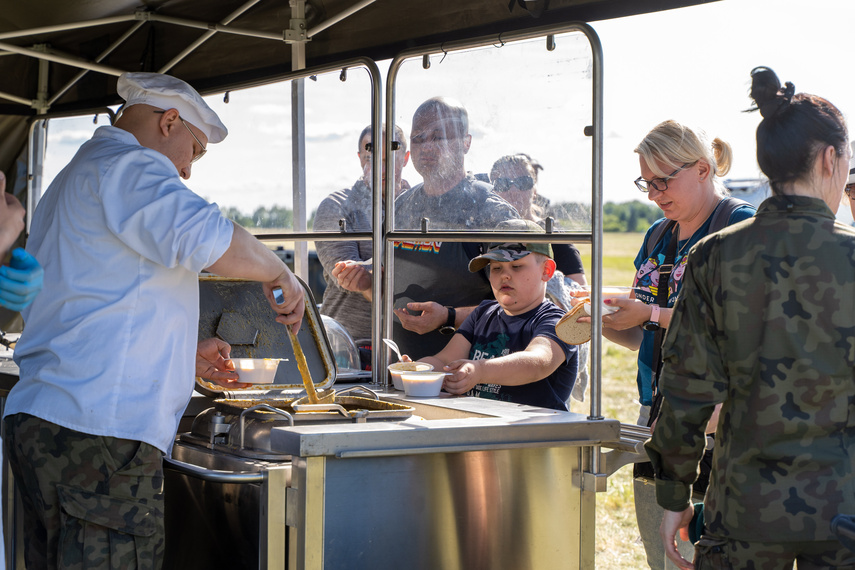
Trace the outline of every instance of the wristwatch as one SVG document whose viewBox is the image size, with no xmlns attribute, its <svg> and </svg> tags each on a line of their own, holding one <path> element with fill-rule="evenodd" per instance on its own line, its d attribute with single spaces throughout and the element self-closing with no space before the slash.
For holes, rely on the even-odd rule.
<svg viewBox="0 0 855 570">
<path fill-rule="evenodd" d="M 642 326 L 644 330 L 653 332 L 658 331 L 661 327 L 659 322 L 660 314 L 660 306 L 655 304 L 651 305 L 652 309 L 651 316 L 650 320 L 646 321 Z"/>
<path fill-rule="evenodd" d="M 455 308 L 450 306 L 445 306 L 448 311 L 448 317 L 446 323 L 438 329 L 438 333 L 445 335 L 450 335 L 455 333 L 456 329 L 454 325 L 456 318 L 456 312 Z"/>
</svg>

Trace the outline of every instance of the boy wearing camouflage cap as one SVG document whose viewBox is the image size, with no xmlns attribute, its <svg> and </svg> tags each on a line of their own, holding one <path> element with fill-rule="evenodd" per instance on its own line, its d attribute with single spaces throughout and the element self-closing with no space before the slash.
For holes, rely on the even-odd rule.
<svg viewBox="0 0 855 570">
<path fill-rule="evenodd" d="M 447 392 L 538 406 L 566 411 L 566 403 L 576 378 L 578 363 L 576 347 L 564 343 L 555 335 L 555 325 L 564 315 L 564 311 L 545 298 L 546 284 L 555 271 L 551 245 L 543 243 L 492 243 L 484 254 L 472 259 L 468 267 L 471 272 L 481 271 L 486 267 L 495 300 L 484 301 L 470 314 L 443 350 L 436 355 L 420 360 L 452 374 L 446 377 L 443 388 Z M 523 230 L 544 232 L 536 223 L 522 220 L 513 220 L 499 224 L 498 230 Z"/>
</svg>

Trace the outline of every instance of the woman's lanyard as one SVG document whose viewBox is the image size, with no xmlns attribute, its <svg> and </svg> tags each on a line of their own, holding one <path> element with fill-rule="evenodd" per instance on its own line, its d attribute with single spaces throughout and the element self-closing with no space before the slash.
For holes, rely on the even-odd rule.
<svg viewBox="0 0 855 570">
<path fill-rule="evenodd" d="M 674 227 L 671 231 L 671 239 L 667 247 L 664 262 L 659 266 L 658 271 L 659 275 L 656 299 L 656 304 L 660 307 L 667 309 L 670 284 L 670 276 L 673 270 L 676 253 L 678 238 L 676 230 L 678 226 L 676 223 Z M 652 369 L 653 391 L 654 397 L 658 392 L 658 382 L 662 364 L 661 359 L 661 349 L 666 329 L 661 327 L 655 332 L 654 340 L 652 364 Z"/>
</svg>

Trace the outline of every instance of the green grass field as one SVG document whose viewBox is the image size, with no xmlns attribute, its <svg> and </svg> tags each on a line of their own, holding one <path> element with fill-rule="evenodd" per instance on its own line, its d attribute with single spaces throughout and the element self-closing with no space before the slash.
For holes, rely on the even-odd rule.
<svg viewBox="0 0 855 570">
<path fill-rule="evenodd" d="M 607 492 L 597 494 L 596 566 L 597 570 L 638 569 L 646 568 L 644 550 L 640 540 L 635 519 L 631 466 L 625 466 L 609 478 Z M 604 416 L 616 419 L 624 423 L 635 423 L 638 411 L 636 381 L 636 353 L 604 339 L 602 365 L 602 412 Z M 643 240 L 644 233 L 605 233 L 604 237 L 603 274 L 603 285 L 631 286 L 635 270 L 633 262 Z M 584 404 L 573 400 L 572 411 L 586 414 L 590 413 L 590 401 L 586 398 Z M 580 243 L 579 247 L 587 271 L 590 267 L 590 245 Z"/>
</svg>

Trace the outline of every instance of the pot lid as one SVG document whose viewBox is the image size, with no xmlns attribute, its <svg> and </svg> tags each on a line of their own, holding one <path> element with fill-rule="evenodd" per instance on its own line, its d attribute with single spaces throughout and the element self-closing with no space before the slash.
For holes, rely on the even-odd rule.
<svg viewBox="0 0 855 570">
<path fill-rule="evenodd" d="M 242 394 L 268 391 L 297 393 L 303 389 L 303 381 L 296 362 L 286 326 L 276 322 L 274 313 L 259 282 L 204 275 L 199 280 L 200 294 L 199 340 L 215 336 L 231 344 L 231 358 L 272 358 L 281 359 L 272 384 L 257 384 L 245 389 L 228 389 L 196 377 L 196 390 L 211 397 L 238 397 Z M 313 384 L 319 389 L 329 388 L 336 380 L 336 364 L 318 308 L 307 285 L 298 279 L 304 290 L 305 312 L 297 337 L 304 352 Z"/>
</svg>

